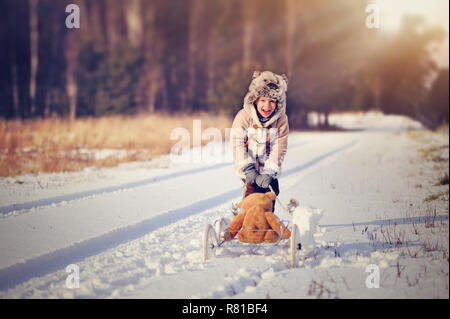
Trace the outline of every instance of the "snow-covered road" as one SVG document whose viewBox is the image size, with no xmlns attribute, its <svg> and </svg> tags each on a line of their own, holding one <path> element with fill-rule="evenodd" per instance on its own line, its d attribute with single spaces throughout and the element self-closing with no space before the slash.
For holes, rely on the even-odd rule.
<svg viewBox="0 0 450 319">
<path fill-rule="evenodd" d="M 0 185 L 0 298 L 105 298 L 109 297 L 132 298 L 236 298 L 393 297 L 448 297 L 448 245 L 445 259 L 445 247 L 436 249 L 436 257 L 408 258 L 402 255 L 402 248 L 416 251 L 424 245 L 419 231 L 412 232 L 410 227 L 424 228 L 428 210 L 434 209 L 435 233 L 443 229 L 448 242 L 448 198 L 428 203 L 423 199 L 431 191 L 432 171 L 418 155 L 418 149 L 423 146 L 404 131 L 376 131 L 318 133 L 292 133 L 289 138 L 289 147 L 280 181 L 280 200 L 286 204 L 293 197 L 303 205 L 321 208 L 324 212 L 315 236 L 318 247 L 304 255 L 297 268 L 290 268 L 288 242 L 270 246 L 253 246 L 232 242 L 217 250 L 216 258 L 202 262 L 201 240 L 204 226 L 221 217 L 231 217 L 231 204 L 238 202 L 242 195 L 241 181 L 234 175 L 229 153 L 222 163 L 172 165 L 168 156 L 151 162 L 126 164 L 116 168 L 88 169 L 84 172 L 3 178 Z M 366 287 L 366 266 L 376 264 L 381 273 L 379 290 Z M 79 288 L 68 289 L 66 266 L 74 264 L 79 267 Z M 403 234 L 401 245 L 386 239 L 386 230 Z M 401 266 L 407 267 L 409 276 L 397 276 Z M 275 212 L 283 219 L 290 219 L 278 206 Z M 410 284 L 420 278 L 417 285 Z"/>
</svg>

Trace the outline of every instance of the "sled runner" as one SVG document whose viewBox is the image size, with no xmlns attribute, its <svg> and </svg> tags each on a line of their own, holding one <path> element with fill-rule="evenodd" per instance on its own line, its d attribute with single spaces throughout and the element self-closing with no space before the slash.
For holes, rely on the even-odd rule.
<svg viewBox="0 0 450 319">
<path fill-rule="evenodd" d="M 224 234 L 228 226 L 226 219 L 222 218 L 214 222 L 214 226 L 210 224 L 206 225 L 203 235 L 203 260 L 205 261 L 209 258 L 215 255 L 215 249 L 224 245 L 232 241 L 238 241 L 237 237 L 229 241 L 224 241 Z M 290 257 L 290 262 L 292 267 L 295 267 L 297 263 L 298 254 L 301 248 L 301 244 L 298 239 L 298 225 L 292 224 L 291 235 L 289 239 L 284 239 L 282 235 L 278 237 L 278 240 L 272 243 L 255 243 L 255 244 L 247 242 L 242 244 L 265 245 L 276 245 L 282 242 L 289 241 Z M 265 230 L 246 230 L 249 231 L 255 231 L 276 232 L 272 229 Z M 283 221 L 287 228 L 289 228 L 289 222 Z"/>
<path fill-rule="evenodd" d="M 251 243 L 247 241 L 239 240 L 237 236 L 230 240 L 225 240 L 225 234 L 231 221 L 225 218 L 220 218 L 211 225 L 211 224 L 206 225 L 203 235 L 203 261 L 205 261 L 209 258 L 215 255 L 216 249 L 228 244 L 233 241 L 238 241 L 245 245 L 277 245 L 281 242 L 289 241 L 290 257 L 290 263 L 293 268 L 297 265 L 298 256 L 301 248 L 301 244 L 299 240 L 298 226 L 294 223 L 291 224 L 289 221 L 281 220 L 287 229 L 291 228 L 291 235 L 287 240 L 283 236 L 283 228 L 280 228 L 279 235 L 272 228 L 268 229 L 240 230 L 240 232 L 273 232 L 273 238 L 277 238 L 272 242 Z M 283 206 L 282 207 L 288 214 L 292 216 L 292 212 L 295 207 L 298 206 L 298 202 L 292 199 L 287 208 Z M 241 236 L 241 238 L 246 237 L 248 238 L 253 236 Z"/>
</svg>

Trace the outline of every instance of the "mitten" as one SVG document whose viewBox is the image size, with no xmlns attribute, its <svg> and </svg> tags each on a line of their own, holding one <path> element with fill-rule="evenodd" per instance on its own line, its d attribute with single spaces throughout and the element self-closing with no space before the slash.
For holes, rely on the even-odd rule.
<svg viewBox="0 0 450 319">
<path fill-rule="evenodd" d="M 255 183 L 260 187 L 265 189 L 269 188 L 270 183 L 273 181 L 273 177 L 267 174 L 260 174 L 262 175 L 258 175 L 255 179 Z"/>
<path fill-rule="evenodd" d="M 251 164 L 246 165 L 242 170 L 246 177 L 246 182 L 247 184 L 251 184 L 255 182 L 255 180 L 258 175 L 258 173 L 255 167 L 254 163 L 249 163 Z"/>
</svg>

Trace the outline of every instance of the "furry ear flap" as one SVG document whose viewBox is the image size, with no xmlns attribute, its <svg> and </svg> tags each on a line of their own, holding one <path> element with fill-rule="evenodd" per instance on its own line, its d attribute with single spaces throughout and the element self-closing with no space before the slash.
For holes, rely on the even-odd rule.
<svg viewBox="0 0 450 319">
<path fill-rule="evenodd" d="M 274 193 L 270 191 L 268 192 L 266 192 L 265 195 L 271 199 L 269 200 L 273 200 L 272 201 L 276 199 L 276 197 L 275 193 Z"/>
<path fill-rule="evenodd" d="M 261 75 L 261 71 L 254 71 L 252 77 L 252 79 L 254 79 L 260 76 Z"/>
<path fill-rule="evenodd" d="M 281 75 L 281 76 L 286 83 L 287 86 L 288 84 L 288 79 L 286 75 L 284 74 Z"/>
</svg>

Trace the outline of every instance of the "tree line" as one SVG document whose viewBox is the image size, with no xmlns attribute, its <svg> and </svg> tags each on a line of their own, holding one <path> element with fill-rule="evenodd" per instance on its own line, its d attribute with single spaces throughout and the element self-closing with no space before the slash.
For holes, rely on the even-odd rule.
<svg viewBox="0 0 450 319">
<path fill-rule="evenodd" d="M 439 70 L 427 48 L 432 44 L 443 40 L 446 35 L 442 29 L 428 26 L 420 16 L 406 16 L 398 33 L 390 35 L 366 26 L 365 1 L 289 0 L 69 0 L 0 0 L 0 116 L 8 119 L 59 116 L 71 118 L 115 114 L 137 114 L 157 112 L 188 112 L 200 110 L 234 115 L 240 107 L 254 70 L 267 70 L 288 75 L 288 111 L 292 127 L 305 127 L 308 112 L 315 111 L 325 114 L 325 127 L 329 112 L 340 110 L 364 110 L 376 108 L 388 113 L 404 114 L 415 118 L 432 127 L 448 122 L 448 70 Z M 80 28 L 68 28 L 66 6 L 76 4 L 80 11 Z"/>
</svg>

